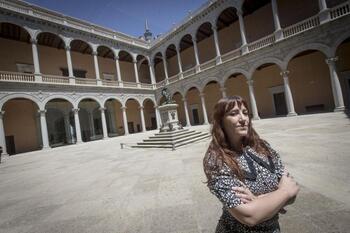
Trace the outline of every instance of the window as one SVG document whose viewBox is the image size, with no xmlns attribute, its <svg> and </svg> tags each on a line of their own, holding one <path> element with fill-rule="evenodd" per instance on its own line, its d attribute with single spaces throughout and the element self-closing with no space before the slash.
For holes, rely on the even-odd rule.
<svg viewBox="0 0 350 233">
<path fill-rule="evenodd" d="M 34 72 L 34 65 L 32 64 L 28 64 L 16 63 L 17 71 L 17 72 L 24 73 L 28 73 L 33 74 Z"/>
</svg>

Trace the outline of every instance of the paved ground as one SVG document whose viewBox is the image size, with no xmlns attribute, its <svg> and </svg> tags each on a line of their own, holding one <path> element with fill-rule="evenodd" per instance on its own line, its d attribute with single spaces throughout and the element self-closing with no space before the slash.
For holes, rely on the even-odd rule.
<svg viewBox="0 0 350 233">
<path fill-rule="evenodd" d="M 202 159 L 209 141 L 204 141 L 173 151 L 168 150 L 120 149 L 120 142 L 136 142 L 152 133 L 147 133 L 64 147 L 13 156 L 0 165 L 0 232 L 31 232 L 35 233 L 68 232 L 148 232 L 161 233 L 176 232 L 188 233 L 213 232 L 221 212 L 221 206 L 217 199 L 208 192 L 202 170 Z M 288 208 L 288 213 L 280 218 L 283 232 L 291 233 L 312 232 L 349 232 L 350 226 L 350 171 L 348 167 L 350 163 L 350 120 L 343 113 L 328 113 L 324 114 L 262 120 L 254 122 L 257 131 L 277 149 L 290 170 L 303 187 L 295 205 Z M 204 131 L 208 127 L 198 127 Z"/>
</svg>

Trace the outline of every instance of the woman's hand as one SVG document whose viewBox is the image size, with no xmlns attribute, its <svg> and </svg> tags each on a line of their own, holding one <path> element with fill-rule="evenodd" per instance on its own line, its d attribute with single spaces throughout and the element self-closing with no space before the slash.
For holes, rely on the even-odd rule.
<svg viewBox="0 0 350 233">
<path fill-rule="evenodd" d="M 236 194 L 237 197 L 239 197 L 243 204 L 246 204 L 252 201 L 257 198 L 248 188 L 244 186 L 245 187 L 234 187 L 233 190 Z"/>
<path fill-rule="evenodd" d="M 290 174 L 288 173 L 282 176 L 279 183 L 279 189 L 287 193 L 291 202 L 294 202 L 294 200 L 299 191 L 299 186 L 292 176 L 288 175 Z M 289 204 L 291 204 L 290 202 Z"/>
</svg>

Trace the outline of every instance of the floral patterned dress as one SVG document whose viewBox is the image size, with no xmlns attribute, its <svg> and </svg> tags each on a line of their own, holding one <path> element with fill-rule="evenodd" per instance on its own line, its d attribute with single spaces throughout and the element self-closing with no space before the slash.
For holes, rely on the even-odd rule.
<svg viewBox="0 0 350 233">
<path fill-rule="evenodd" d="M 280 229 L 278 221 L 278 213 L 272 218 L 253 227 L 250 227 L 241 223 L 232 216 L 227 210 L 242 204 L 241 200 L 237 197 L 235 192 L 232 190 L 234 186 L 243 187 L 242 183 L 226 164 L 224 165 L 220 170 L 214 169 L 210 169 L 211 180 L 209 181 L 208 186 L 209 190 L 223 203 L 223 212 L 216 228 L 216 233 L 231 233 L 235 232 L 244 233 L 261 233 L 279 233 Z M 267 147 L 271 152 L 272 156 L 265 156 L 258 153 L 252 148 L 248 146 L 244 148 L 243 152 L 239 154 L 237 160 L 240 167 L 245 175 L 244 183 L 254 195 L 259 195 L 275 191 L 278 187 L 279 181 L 282 176 L 284 171 L 284 167 L 278 153 L 272 149 L 270 145 L 266 143 Z M 215 152 L 208 151 L 206 158 L 210 168 L 214 168 L 214 164 Z"/>
</svg>

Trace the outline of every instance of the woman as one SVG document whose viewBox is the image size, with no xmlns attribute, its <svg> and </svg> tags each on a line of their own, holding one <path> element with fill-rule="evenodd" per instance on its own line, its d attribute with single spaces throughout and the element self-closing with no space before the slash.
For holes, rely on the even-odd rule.
<svg viewBox="0 0 350 233">
<path fill-rule="evenodd" d="M 272 232 L 276 233 L 280 232 L 278 220 L 278 212 L 284 212 L 283 206 L 292 204 L 299 190 L 298 185 L 288 173 L 284 171 L 284 167 L 277 152 L 271 148 L 267 142 L 260 138 L 253 128 L 246 101 L 239 96 L 233 96 L 221 99 L 215 106 L 212 125 L 212 139 L 203 162 L 205 174 L 208 180 L 208 186 L 211 192 L 216 195 L 223 205 L 223 213 L 216 228 L 216 233 L 235 232 Z"/>
</svg>

